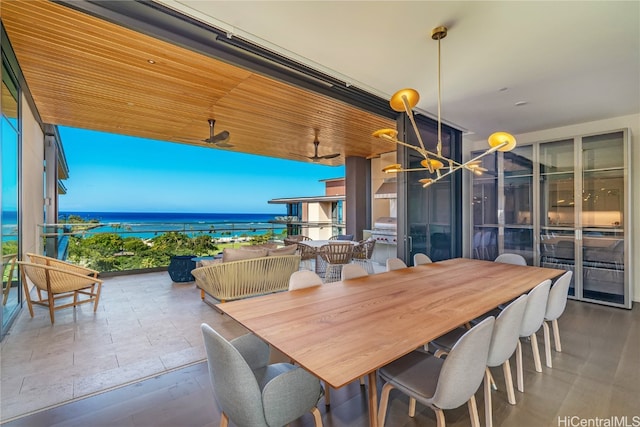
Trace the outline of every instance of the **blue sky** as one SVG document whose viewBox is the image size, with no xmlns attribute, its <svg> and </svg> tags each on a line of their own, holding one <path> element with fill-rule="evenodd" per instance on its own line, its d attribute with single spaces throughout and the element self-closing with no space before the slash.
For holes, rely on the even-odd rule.
<svg viewBox="0 0 640 427">
<path fill-rule="evenodd" d="M 64 181 L 68 194 L 60 196 L 60 211 L 129 212 L 238 213 L 285 213 L 285 206 L 268 204 L 268 200 L 282 197 L 315 196 L 324 194 L 324 183 L 318 180 L 344 176 L 344 166 L 334 167 L 237 153 L 230 150 L 201 147 L 103 133 L 59 126 L 59 130 L 69 169 L 69 179 Z"/>
</svg>

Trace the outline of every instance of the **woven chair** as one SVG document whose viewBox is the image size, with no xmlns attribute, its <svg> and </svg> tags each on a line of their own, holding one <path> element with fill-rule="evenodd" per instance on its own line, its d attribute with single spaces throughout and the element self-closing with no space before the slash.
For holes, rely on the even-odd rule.
<svg viewBox="0 0 640 427">
<path fill-rule="evenodd" d="M 2 304 L 3 306 L 7 304 L 8 299 L 11 288 L 13 284 L 14 273 L 16 265 L 17 258 L 17 254 L 2 255 L 2 270 L 0 270 L 2 272 L 3 288 L 3 300 Z M 6 285 L 4 282 L 5 271 L 7 279 Z"/>
<path fill-rule="evenodd" d="M 340 280 L 342 267 L 352 261 L 353 255 L 353 244 L 349 243 L 330 243 L 332 244 L 322 245 L 318 252 L 322 259 L 326 263 L 325 277 L 324 275 L 325 282 L 331 282 Z"/>
<path fill-rule="evenodd" d="M 360 264 L 369 274 L 373 274 L 374 270 L 372 260 L 371 260 L 376 241 L 375 239 L 369 237 L 369 239 L 360 241 L 354 248 L 353 259 L 354 263 Z"/>
<path fill-rule="evenodd" d="M 70 271 L 80 274 L 97 278 L 99 273 L 99 271 L 68 262 L 63 260 L 33 253 L 26 253 L 30 263 L 45 265 Z M 44 300 L 38 287 L 37 292 L 39 300 Z"/>
<path fill-rule="evenodd" d="M 298 242 L 297 245 L 299 254 L 301 258 L 300 268 L 309 270 L 313 271 L 315 269 L 315 265 L 317 254 L 317 249 L 302 242 Z"/>
<path fill-rule="evenodd" d="M 284 244 L 287 245 L 294 245 L 300 242 L 308 240 L 312 240 L 312 239 L 306 236 L 302 235 L 293 235 L 286 237 L 284 240 Z"/>
<path fill-rule="evenodd" d="M 31 301 L 27 280 L 23 280 L 23 285 L 31 318 L 34 316 L 32 304 L 42 305 L 49 308 L 51 324 L 55 321 L 54 311 L 61 309 L 87 303 L 93 302 L 95 313 L 98 306 L 100 296 L 102 281 L 91 275 L 84 274 L 70 269 L 59 268 L 44 264 L 40 264 L 18 261 L 23 277 L 29 279 L 34 285 L 38 292 L 38 301 Z M 60 305 L 56 305 L 56 300 L 73 297 L 73 301 Z M 42 291 L 46 291 L 46 299 L 41 296 Z M 86 300 L 79 298 L 83 295 L 87 296 Z"/>
</svg>

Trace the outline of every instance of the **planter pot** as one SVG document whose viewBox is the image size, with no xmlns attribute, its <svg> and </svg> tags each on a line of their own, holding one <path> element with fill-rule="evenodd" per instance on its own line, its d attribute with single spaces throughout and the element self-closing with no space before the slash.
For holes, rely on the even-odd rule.
<svg viewBox="0 0 640 427">
<path fill-rule="evenodd" d="M 168 272 L 173 282 L 191 282 L 195 280 L 191 273 L 192 270 L 196 268 L 196 263 L 192 259 L 196 255 L 180 255 L 178 256 L 172 256 L 168 268 Z"/>
</svg>

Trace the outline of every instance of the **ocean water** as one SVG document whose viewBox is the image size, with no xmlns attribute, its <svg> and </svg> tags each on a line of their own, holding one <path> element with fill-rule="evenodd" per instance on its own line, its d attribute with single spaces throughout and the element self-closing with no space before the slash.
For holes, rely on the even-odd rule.
<svg viewBox="0 0 640 427">
<path fill-rule="evenodd" d="M 84 234 L 88 235 L 98 233 L 116 233 L 124 237 L 136 237 L 148 239 L 170 231 L 177 231 L 184 232 L 191 236 L 206 234 L 222 239 L 233 239 L 248 236 L 260 235 L 270 231 L 278 234 L 287 227 L 283 225 L 272 223 L 277 217 L 283 215 L 259 213 L 169 213 L 147 212 L 60 212 L 59 219 L 66 219 L 70 215 L 76 215 L 86 221 L 95 220 L 99 221 L 99 226 L 93 228 Z"/>
</svg>

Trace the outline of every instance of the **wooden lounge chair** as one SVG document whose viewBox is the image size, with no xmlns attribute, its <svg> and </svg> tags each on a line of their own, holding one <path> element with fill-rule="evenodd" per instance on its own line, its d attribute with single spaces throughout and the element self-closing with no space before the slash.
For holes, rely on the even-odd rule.
<svg viewBox="0 0 640 427">
<path fill-rule="evenodd" d="M 54 311 L 61 309 L 87 303 L 94 302 L 94 313 L 97 309 L 101 290 L 102 281 L 93 275 L 77 272 L 80 270 L 65 267 L 64 261 L 60 261 L 59 267 L 40 263 L 33 263 L 18 261 L 23 277 L 23 285 L 31 318 L 34 316 L 32 304 L 42 305 L 49 308 L 51 323 L 55 321 Z M 37 289 L 38 299 L 32 302 L 26 278 L 30 280 Z M 65 298 L 72 298 L 71 302 L 56 305 L 56 301 Z M 46 291 L 46 298 L 42 297 L 41 291 Z M 89 298 L 80 299 L 83 294 Z"/>
</svg>

